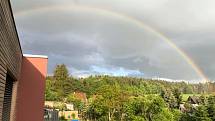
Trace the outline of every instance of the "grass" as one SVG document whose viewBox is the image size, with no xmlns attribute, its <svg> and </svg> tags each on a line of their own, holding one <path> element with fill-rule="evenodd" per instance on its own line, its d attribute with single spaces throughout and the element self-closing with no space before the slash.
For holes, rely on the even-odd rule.
<svg viewBox="0 0 215 121">
<path fill-rule="evenodd" d="M 182 101 L 187 101 L 188 97 L 191 96 L 201 96 L 201 94 L 182 94 Z"/>
<path fill-rule="evenodd" d="M 198 97 L 202 95 L 206 96 L 207 97 L 208 97 L 212 94 L 182 94 L 182 101 L 187 101 L 187 100 L 189 96 L 198 96 Z"/>
</svg>

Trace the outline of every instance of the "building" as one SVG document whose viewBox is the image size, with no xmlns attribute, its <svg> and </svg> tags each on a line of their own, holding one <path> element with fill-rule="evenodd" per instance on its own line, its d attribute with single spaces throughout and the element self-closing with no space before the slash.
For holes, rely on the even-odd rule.
<svg viewBox="0 0 215 121">
<path fill-rule="evenodd" d="M 59 117 L 63 117 L 61 116 L 65 117 L 66 120 L 70 120 L 79 119 L 78 114 L 79 116 L 78 111 L 59 111 Z"/>
<path fill-rule="evenodd" d="M 73 111 L 74 109 L 74 105 L 70 103 L 71 104 L 66 104 L 67 110 Z"/>
<path fill-rule="evenodd" d="M 185 104 L 180 104 L 179 106 L 179 110 L 184 113 L 188 111 L 187 110 L 185 107 Z"/>
<path fill-rule="evenodd" d="M 74 110 L 74 106 L 71 102 L 70 104 L 68 103 L 59 102 L 55 101 L 45 101 L 45 107 L 48 107 L 53 109 L 57 109 L 59 107 L 65 106 L 66 110 L 74 111 L 72 110 Z"/>
<path fill-rule="evenodd" d="M 201 101 L 199 97 L 197 96 L 189 96 L 187 102 L 190 102 L 188 103 L 195 105 L 193 104 L 197 104 L 198 105 Z"/>
<path fill-rule="evenodd" d="M 23 55 L 18 36 L 12 12 L 11 6 L 9 0 L 0 0 L 0 121 L 44 121 L 44 101 L 45 79 L 47 71 L 47 62 L 48 60 L 46 56 L 32 55 Z"/>
<path fill-rule="evenodd" d="M 81 92 L 79 91 L 75 91 L 74 94 L 75 98 L 79 99 L 80 100 L 82 101 L 80 102 L 87 103 L 88 102 L 87 98 L 86 93 Z"/>
<path fill-rule="evenodd" d="M 46 108 L 45 110 L 44 108 L 44 117 L 45 121 L 59 121 L 58 112 L 57 110 L 51 109 Z"/>
<path fill-rule="evenodd" d="M 201 102 L 200 97 L 196 96 L 189 96 L 185 104 L 180 104 L 179 106 L 179 110 L 184 113 L 187 112 L 189 112 L 196 109 L 199 105 Z"/>
</svg>

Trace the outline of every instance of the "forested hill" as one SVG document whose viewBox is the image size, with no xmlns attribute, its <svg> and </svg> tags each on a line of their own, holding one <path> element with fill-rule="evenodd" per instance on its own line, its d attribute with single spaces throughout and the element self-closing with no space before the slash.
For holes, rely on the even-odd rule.
<svg viewBox="0 0 215 121">
<path fill-rule="evenodd" d="M 87 94 L 87 97 L 94 95 L 99 88 L 109 85 L 110 86 L 116 85 L 120 87 L 120 89 L 132 95 L 136 95 L 155 94 L 159 94 L 163 91 L 170 90 L 168 91 L 173 91 L 177 89 L 180 93 L 185 94 L 193 94 L 212 93 L 215 89 L 215 83 L 201 84 L 203 83 L 195 84 L 191 84 L 183 82 L 170 82 L 158 80 L 152 80 L 140 78 L 126 77 L 122 77 L 100 76 L 91 76 L 87 78 L 77 79 L 76 79 L 71 76 L 69 76 L 68 72 L 65 65 L 64 64 L 65 67 L 57 67 L 59 68 L 55 70 L 54 76 L 51 76 L 47 77 L 46 92 L 47 99 L 52 98 L 61 98 L 65 97 L 69 94 L 73 93 L 75 91 L 79 91 L 83 92 Z M 57 93 L 58 97 L 55 96 L 55 93 Z"/>
<path fill-rule="evenodd" d="M 55 70 L 53 76 L 47 77 L 46 84 L 46 91 L 45 96 L 47 101 L 58 101 L 58 102 L 74 104 L 75 110 L 78 110 L 80 117 L 83 121 L 143 121 L 210 121 L 215 120 L 215 94 L 207 95 L 213 92 L 215 85 L 214 83 L 202 84 L 190 84 L 183 82 L 171 82 L 127 77 L 96 76 L 91 76 L 87 78 L 80 79 L 76 79 L 69 75 L 68 71 L 65 65 L 58 65 Z M 201 94 L 196 99 L 200 100 L 195 104 L 190 103 L 187 99 L 183 100 L 183 94 Z M 87 100 L 83 101 L 78 97 L 76 96 L 76 92 L 84 94 L 85 96 L 85 92 L 87 96 Z M 63 104 L 62 106 L 58 107 L 53 107 L 62 110 L 67 110 Z M 182 106 L 184 110 L 178 110 L 182 108 L 179 106 Z M 86 96 L 83 98 L 86 99 Z"/>
<path fill-rule="evenodd" d="M 102 76 L 91 76 L 91 77 L 83 79 L 75 80 L 81 84 L 78 85 L 82 85 L 77 89 L 87 93 L 89 95 L 95 93 L 98 88 L 103 86 L 106 85 L 116 85 L 120 86 L 121 89 L 129 92 L 135 95 L 154 94 L 159 94 L 164 90 L 170 90 L 172 91 L 176 89 L 180 91 L 181 93 L 186 94 L 192 94 L 211 93 L 213 90 L 215 86 L 215 84 L 209 83 L 211 84 L 190 84 L 183 82 L 171 82 L 155 80 L 144 79 L 139 78 L 125 77 L 120 77 Z M 73 85 L 76 87 L 78 86 Z"/>
</svg>

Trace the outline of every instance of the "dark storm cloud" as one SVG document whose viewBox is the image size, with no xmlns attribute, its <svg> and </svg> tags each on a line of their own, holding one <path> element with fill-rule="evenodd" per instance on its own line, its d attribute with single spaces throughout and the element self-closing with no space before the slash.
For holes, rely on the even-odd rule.
<svg viewBox="0 0 215 121">
<path fill-rule="evenodd" d="M 165 42 L 151 33 L 135 24 L 120 18 L 102 15 L 96 13 L 92 11 L 76 11 L 54 10 L 33 12 L 24 16 L 15 16 L 17 26 L 24 53 L 45 54 L 49 56 L 49 73 L 51 74 L 56 64 L 63 63 L 67 64 L 72 74 L 76 75 L 103 74 L 105 73 L 112 74 L 140 75 L 146 77 L 160 77 L 176 79 L 187 79 L 194 80 L 200 78 L 181 56 Z M 48 0 L 44 1 L 40 0 L 12 0 L 13 9 L 15 14 L 20 12 L 41 7 L 72 5 L 96 6 L 99 8 L 105 9 L 128 15 L 142 21 L 165 34 L 195 61 L 210 79 L 215 79 L 215 67 L 214 62 L 215 58 L 214 54 L 215 38 L 214 34 L 215 26 L 215 10 L 214 6 L 215 2 L 211 0 L 200 1 L 192 0 L 144 0 L 140 1 L 126 0 L 92 0 L 88 1 L 80 0 Z"/>
</svg>

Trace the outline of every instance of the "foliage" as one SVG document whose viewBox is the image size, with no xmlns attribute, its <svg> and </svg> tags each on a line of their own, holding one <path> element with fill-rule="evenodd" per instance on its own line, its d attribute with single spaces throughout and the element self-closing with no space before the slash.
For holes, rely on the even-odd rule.
<svg viewBox="0 0 215 121">
<path fill-rule="evenodd" d="M 198 106 L 196 112 L 195 111 L 194 116 L 196 120 L 197 121 L 212 121 L 209 117 L 209 115 L 207 111 L 207 108 L 204 106 Z"/>
<path fill-rule="evenodd" d="M 182 116 L 182 112 L 178 109 L 174 109 L 173 111 L 172 109 L 173 120 L 175 121 L 179 121 L 180 120 Z"/>
<path fill-rule="evenodd" d="M 65 118 L 65 116 L 62 116 L 58 119 L 61 121 L 67 121 Z"/>
<path fill-rule="evenodd" d="M 53 86 L 55 90 L 59 96 L 60 98 L 64 98 L 65 97 L 70 93 L 71 93 L 71 92 L 70 88 L 72 83 L 71 82 L 69 77 L 68 70 L 64 64 L 60 65 L 57 65 L 56 69 L 54 70 L 54 74 L 53 78 L 54 84 Z"/>
<path fill-rule="evenodd" d="M 51 81 L 52 80 L 46 80 L 46 91 L 45 96 L 46 100 L 50 101 L 54 101 L 58 100 L 58 97 L 57 92 L 54 91 L 53 85 Z"/>
<path fill-rule="evenodd" d="M 72 103 L 73 104 L 75 109 L 80 110 L 84 109 L 83 108 L 83 104 L 84 105 L 82 101 L 80 99 L 74 98 L 76 97 L 72 94 L 67 97 L 67 101 L 65 102 L 70 103 Z"/>
<path fill-rule="evenodd" d="M 61 65 L 57 65 L 53 76 L 47 77 L 46 84 L 46 91 L 45 95 L 47 101 L 58 101 L 66 103 L 70 103 L 74 104 L 75 109 L 78 110 L 83 120 L 96 121 L 210 121 L 215 120 L 215 96 L 201 95 L 201 93 L 210 93 L 213 89 L 215 83 L 208 83 L 210 89 L 206 89 L 204 84 L 190 84 L 183 82 L 170 82 L 130 77 L 122 77 L 100 76 L 92 76 L 85 78 L 76 79 L 70 76 L 69 76 L 67 67 L 63 64 Z M 199 97 L 201 101 L 200 106 L 194 107 L 186 101 L 188 96 L 195 95 Z M 79 99 L 75 97 L 74 93 L 72 93 L 76 91 L 86 93 L 88 99 L 87 103 L 83 102 Z M 183 102 L 186 109 L 186 112 L 180 112 L 179 107 Z M 65 110 L 65 105 L 63 106 L 57 107 L 61 110 Z"/>
<path fill-rule="evenodd" d="M 54 106 L 54 108 L 56 108 L 60 110 L 61 111 L 66 110 L 66 105 L 63 103 L 55 103 Z"/>
<path fill-rule="evenodd" d="M 126 116 L 127 120 L 147 120 L 145 121 L 157 120 L 161 119 L 172 120 L 172 116 L 170 111 L 167 109 L 164 101 L 161 97 L 154 95 L 148 95 L 143 97 L 141 96 L 137 97 L 133 97 L 129 99 L 128 103 L 125 105 L 125 109 L 127 117 Z"/>
</svg>

